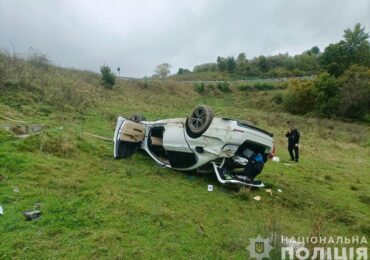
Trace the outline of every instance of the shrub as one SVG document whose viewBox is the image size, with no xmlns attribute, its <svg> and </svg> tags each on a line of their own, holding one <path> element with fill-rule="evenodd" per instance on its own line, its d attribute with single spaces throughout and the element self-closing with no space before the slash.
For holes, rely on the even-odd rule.
<svg viewBox="0 0 370 260">
<path fill-rule="evenodd" d="M 251 88 L 251 86 L 247 84 L 241 84 L 243 85 L 238 85 L 237 87 L 239 91 L 244 91 L 252 89 Z"/>
<path fill-rule="evenodd" d="M 272 97 L 272 101 L 277 104 L 282 104 L 283 102 L 283 97 L 282 93 L 277 93 Z"/>
<path fill-rule="evenodd" d="M 341 116 L 353 119 L 362 119 L 369 113 L 370 101 L 370 71 L 365 67 L 357 65 L 354 65 L 347 69 L 344 73 L 339 79 L 340 87 L 338 111 L 338 115 Z"/>
<path fill-rule="evenodd" d="M 65 134 L 65 133 L 60 132 L 63 130 L 53 130 L 55 131 L 50 131 L 45 134 L 44 133 L 41 137 L 40 144 L 41 151 L 47 153 L 52 154 L 58 156 L 67 157 L 72 155 L 76 150 L 75 140 L 73 140 L 70 136 Z"/>
<path fill-rule="evenodd" d="M 37 68 L 41 68 L 44 69 L 49 68 L 52 64 L 51 62 L 46 55 L 36 50 L 32 50 L 30 55 L 27 60 L 31 65 Z"/>
<path fill-rule="evenodd" d="M 194 86 L 196 92 L 200 94 L 204 93 L 205 89 L 205 85 L 202 81 L 201 83 L 196 83 Z"/>
<path fill-rule="evenodd" d="M 102 81 L 103 85 L 107 88 L 112 88 L 115 84 L 115 76 L 111 71 L 110 67 L 106 65 L 103 65 L 100 70 L 102 75 Z"/>
<path fill-rule="evenodd" d="M 254 89 L 257 90 L 272 90 L 276 87 L 271 83 L 265 82 L 256 82 L 254 85 Z"/>
<path fill-rule="evenodd" d="M 224 93 L 228 93 L 232 90 L 229 88 L 229 84 L 226 82 L 221 82 L 217 84 L 217 88 L 222 92 Z"/>
<path fill-rule="evenodd" d="M 338 83 L 335 77 L 326 72 L 320 74 L 314 82 L 315 107 L 316 111 L 322 115 L 329 116 L 335 115 L 337 113 L 338 103 L 338 98 L 339 90 Z"/>
<path fill-rule="evenodd" d="M 288 86 L 288 91 L 286 96 L 284 99 L 284 106 L 286 110 L 294 114 L 304 114 L 313 110 L 314 106 L 315 97 L 313 93 L 313 84 L 311 81 L 307 81 L 291 80 Z"/>
</svg>

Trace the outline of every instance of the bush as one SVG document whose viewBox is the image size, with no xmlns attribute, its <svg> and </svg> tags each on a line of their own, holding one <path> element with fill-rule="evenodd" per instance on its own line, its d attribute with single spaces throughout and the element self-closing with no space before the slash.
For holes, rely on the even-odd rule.
<svg viewBox="0 0 370 260">
<path fill-rule="evenodd" d="M 228 93 L 232 90 L 229 88 L 229 84 L 226 82 L 222 82 L 218 83 L 217 87 L 221 92 L 226 93 Z"/>
<path fill-rule="evenodd" d="M 27 60 L 31 65 L 37 68 L 41 68 L 44 69 L 49 68 L 52 64 L 51 62 L 46 55 L 36 50 L 32 50 L 30 55 Z"/>
<path fill-rule="evenodd" d="M 365 67 L 357 65 L 354 65 L 347 69 L 344 73 L 339 79 L 340 89 L 338 104 L 338 115 L 348 118 L 355 119 L 362 119 L 369 113 L 370 103 L 370 70 Z"/>
<path fill-rule="evenodd" d="M 115 84 L 115 76 L 111 71 L 110 67 L 106 65 L 103 65 L 100 70 L 102 75 L 102 81 L 103 85 L 107 88 L 112 88 Z"/>
<path fill-rule="evenodd" d="M 311 81 L 307 81 L 291 80 L 288 86 L 288 92 L 284 100 L 284 106 L 286 110 L 294 114 L 304 114 L 308 112 L 313 111 L 314 105 L 315 97 L 313 93 L 313 84 Z"/>
<path fill-rule="evenodd" d="M 257 90 L 261 90 L 259 91 L 266 90 L 271 90 L 275 89 L 275 87 L 272 83 L 264 82 L 258 82 L 254 83 L 254 89 Z"/>
<path fill-rule="evenodd" d="M 52 154 L 57 156 L 66 157 L 71 156 L 76 150 L 75 140 L 69 135 L 66 134 L 62 132 L 64 130 L 52 130 L 54 131 L 49 131 L 41 136 L 40 141 L 40 147 L 42 152 Z"/>
<path fill-rule="evenodd" d="M 243 85 L 238 85 L 237 88 L 239 91 L 246 91 L 252 89 L 252 87 L 250 85 L 246 84 L 241 84 Z"/>
<path fill-rule="evenodd" d="M 272 101 L 277 104 L 282 104 L 283 102 L 283 97 L 282 93 L 277 93 L 272 97 Z"/>
<path fill-rule="evenodd" d="M 315 110 L 322 115 L 327 116 L 331 116 L 337 114 L 338 102 L 339 88 L 338 83 L 335 77 L 326 72 L 322 73 L 315 79 L 314 84 L 315 106 Z"/>
<path fill-rule="evenodd" d="M 196 92 L 200 94 L 204 93 L 205 89 L 205 85 L 202 81 L 201 83 L 196 83 L 194 86 Z"/>
</svg>

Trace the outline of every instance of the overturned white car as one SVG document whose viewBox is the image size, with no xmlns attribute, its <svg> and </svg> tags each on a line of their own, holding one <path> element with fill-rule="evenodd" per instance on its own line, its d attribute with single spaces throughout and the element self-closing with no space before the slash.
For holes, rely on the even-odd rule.
<svg viewBox="0 0 370 260">
<path fill-rule="evenodd" d="M 123 117 L 118 118 L 114 135 L 114 158 L 128 158 L 139 149 L 145 150 L 154 161 L 161 166 L 183 171 L 195 170 L 199 172 L 214 172 L 219 182 L 223 184 L 236 184 L 261 187 L 265 185 L 260 181 L 254 179 L 261 172 L 268 157 L 272 155 L 274 149 L 273 144 L 273 134 L 249 124 L 227 118 L 221 118 L 213 117 L 212 108 L 202 105 L 196 107 L 189 117 L 152 121 L 147 121 L 139 114 L 135 114 L 128 119 Z"/>
</svg>

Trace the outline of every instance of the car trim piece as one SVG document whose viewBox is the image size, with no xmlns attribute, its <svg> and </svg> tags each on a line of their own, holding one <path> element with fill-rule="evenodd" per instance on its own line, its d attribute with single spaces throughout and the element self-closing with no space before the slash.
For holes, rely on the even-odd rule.
<svg viewBox="0 0 370 260">
<path fill-rule="evenodd" d="M 246 128 L 249 128 L 260 132 L 268 135 L 271 137 L 273 137 L 273 133 L 271 133 L 267 131 L 262 129 L 255 126 L 250 125 L 239 121 L 236 121 L 238 126 Z"/>
<path fill-rule="evenodd" d="M 218 171 L 218 167 L 216 163 L 214 162 L 212 162 L 212 164 L 214 168 L 215 174 L 219 182 L 223 184 L 239 184 L 247 186 L 259 187 L 260 188 L 265 187 L 265 186 L 262 182 L 260 185 L 248 184 L 244 182 L 236 180 L 226 180 L 222 179 Z"/>
</svg>

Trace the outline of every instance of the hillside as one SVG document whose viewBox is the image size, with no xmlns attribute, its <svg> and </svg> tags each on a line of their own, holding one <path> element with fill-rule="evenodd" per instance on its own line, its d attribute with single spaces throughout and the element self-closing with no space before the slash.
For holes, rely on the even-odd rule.
<svg viewBox="0 0 370 260">
<path fill-rule="evenodd" d="M 8 127 L 31 123 L 44 126 L 41 132 L 26 138 L 19 138 L 4 130 L 0 130 L 0 204 L 4 210 L 4 215 L 0 216 L 0 258 L 87 258 L 197 258 L 222 258 L 245 259 L 250 238 L 273 233 L 286 236 L 369 236 L 370 177 L 368 173 L 370 152 L 369 125 L 290 115 L 282 111 L 279 105 L 272 101 L 276 93 L 284 93 L 284 88 L 264 90 L 250 89 L 231 85 L 227 91 L 208 85 L 201 93 L 194 85 L 169 80 L 157 81 L 118 81 L 112 90 L 101 87 L 99 75 L 88 72 L 54 67 L 45 59 L 34 57 L 27 61 L 1 53 L 0 58 L 0 115 L 29 123 L 16 123 L 0 117 L 0 125 Z M 280 163 L 269 162 L 260 176 L 273 191 L 271 197 L 264 189 L 254 190 L 245 189 L 235 190 L 221 186 L 212 175 L 200 176 L 159 168 L 144 154 L 136 154 L 128 160 L 113 160 L 112 143 L 89 136 L 86 132 L 112 138 L 117 116 L 141 112 L 149 119 L 186 117 L 197 103 L 212 106 L 216 115 L 252 121 L 258 126 L 274 133 Z M 302 135 L 301 162 L 290 166 L 284 164 L 288 159 L 285 136 L 286 120 L 294 120 Z M 43 215 L 36 221 L 25 221 L 22 212 L 33 208 L 37 202 Z M 214 184 L 214 192 L 207 192 L 208 184 Z M 261 201 L 252 200 L 257 195 L 262 197 Z"/>
</svg>

